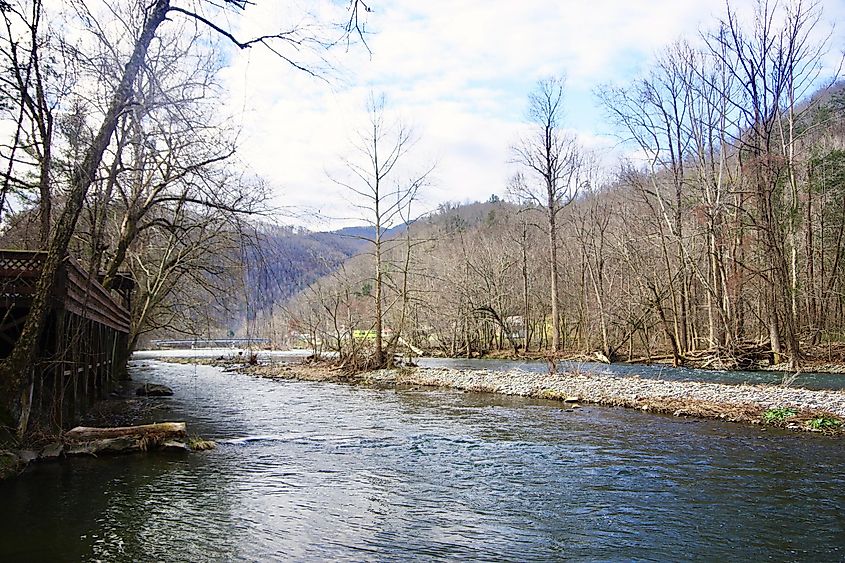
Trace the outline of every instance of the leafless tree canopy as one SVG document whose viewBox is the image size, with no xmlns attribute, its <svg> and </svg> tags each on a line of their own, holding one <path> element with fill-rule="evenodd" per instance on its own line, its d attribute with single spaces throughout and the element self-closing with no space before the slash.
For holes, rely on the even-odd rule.
<svg viewBox="0 0 845 563">
<path fill-rule="evenodd" d="M 272 51 L 283 63 L 324 79 L 323 69 L 310 67 L 300 55 L 307 51 L 316 55 L 351 36 L 365 37 L 360 0 L 350 0 L 348 20 L 332 24 L 302 17 L 287 28 L 252 37 L 238 37 L 235 22 L 253 3 L 245 0 L 201 0 L 103 3 L 99 12 L 84 2 L 73 2 L 51 13 L 41 0 L 17 0 L 0 3 L 3 31 L 0 41 L 0 87 L 3 97 L 0 113 L 14 133 L 0 144 L 0 218 L 10 240 L 45 249 L 46 257 L 25 322 L 10 356 L 0 364 L 0 383 L 6 403 L 3 407 L 21 420 L 23 432 L 36 376 L 28 368 L 33 365 L 58 271 L 69 250 L 84 255 L 93 272 L 106 268 L 104 283 L 109 288 L 118 272 L 132 269 L 140 283 L 135 302 L 132 343 L 144 332 L 158 326 L 184 327 L 188 323 L 175 321 L 186 311 L 179 293 L 190 281 L 195 291 L 213 294 L 219 290 L 220 261 L 239 247 L 234 239 L 243 217 L 261 210 L 262 186 L 233 167 L 236 133 L 215 114 L 217 48 L 222 40 L 242 49 L 260 47 Z M 30 236 L 25 228 L 31 216 L 37 216 L 37 236 Z"/>
<path fill-rule="evenodd" d="M 822 74 L 822 57 L 829 50 L 818 3 L 799 1 L 755 3 L 754 18 L 742 21 L 729 4 L 725 16 L 696 40 L 679 40 L 665 48 L 641 77 L 629 83 L 601 86 L 597 95 L 626 144 L 637 156 L 600 182 L 594 158 L 565 127 L 566 88 L 563 78 L 542 79 L 529 95 L 525 129 L 511 150 L 516 173 L 508 185 L 509 202 L 494 196 L 485 204 L 444 204 L 438 212 L 410 226 L 414 237 L 426 241 L 415 255 L 411 287 L 422 299 L 411 303 L 409 343 L 419 350 L 454 355 L 476 355 L 499 351 L 613 359 L 669 360 L 676 364 L 735 368 L 787 363 L 798 370 L 804 360 L 842 360 L 840 336 L 845 318 L 842 263 L 845 238 L 845 128 L 845 86 Z M 293 301 L 311 321 L 300 332 L 332 348 L 327 319 L 315 305 L 327 293 L 352 311 L 341 324 L 350 330 L 367 328 L 373 305 L 359 278 L 366 262 L 355 258 L 339 276 L 327 278 Z"/>
</svg>

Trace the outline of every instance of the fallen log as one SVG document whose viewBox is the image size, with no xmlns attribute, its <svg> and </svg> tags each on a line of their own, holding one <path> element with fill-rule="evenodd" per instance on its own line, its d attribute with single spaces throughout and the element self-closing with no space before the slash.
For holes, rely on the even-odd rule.
<svg viewBox="0 0 845 563">
<path fill-rule="evenodd" d="M 187 435 L 186 423 L 182 422 L 167 422 L 161 423 L 127 427 L 102 428 L 90 427 L 75 427 L 64 434 L 65 454 L 70 455 L 95 455 L 101 453 L 120 453 L 140 451 L 147 451 L 153 449 L 177 449 L 186 450 L 190 449 L 186 443 Z"/>
<path fill-rule="evenodd" d="M 663 362 L 667 360 L 672 360 L 673 356 L 670 354 L 656 354 L 654 355 L 635 358 L 628 360 L 628 363 L 637 364 L 644 363 L 642 364 L 647 364 Z"/>
</svg>

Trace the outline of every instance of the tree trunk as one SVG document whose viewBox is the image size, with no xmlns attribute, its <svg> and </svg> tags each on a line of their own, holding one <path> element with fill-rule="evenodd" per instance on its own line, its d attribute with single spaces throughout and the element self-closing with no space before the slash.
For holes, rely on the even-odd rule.
<svg viewBox="0 0 845 563">
<path fill-rule="evenodd" d="M 133 53 L 126 65 L 119 85 L 114 94 L 100 128 L 83 160 L 72 172 L 67 201 L 52 235 L 43 266 L 23 329 L 9 357 L 0 364 L 0 380 L 7 403 L 6 407 L 12 416 L 19 419 L 18 432 L 20 437 L 27 431 L 25 422 L 20 415 L 29 408 L 26 400 L 15 401 L 14 397 L 22 397 L 21 390 L 27 385 L 26 376 L 35 361 L 38 340 L 45 323 L 60 266 L 63 262 L 87 193 L 97 174 L 97 170 L 117 124 L 117 120 L 131 96 L 133 83 L 144 62 L 148 48 L 160 24 L 165 20 L 170 0 L 157 0 L 134 47 Z"/>
<path fill-rule="evenodd" d="M 377 225 L 376 244 L 375 248 L 376 260 L 375 285 L 375 360 L 377 367 L 382 367 L 385 359 L 382 333 L 383 329 L 383 316 L 382 295 L 383 291 L 382 262 L 380 234 L 380 226 Z"/>
<path fill-rule="evenodd" d="M 39 187 L 40 197 L 39 207 L 40 221 L 39 248 L 47 248 L 50 238 L 52 209 L 52 199 L 50 177 L 50 171 L 52 167 L 52 150 L 51 146 L 52 126 L 52 116 L 48 116 L 47 135 L 45 142 L 40 169 Z"/>
<path fill-rule="evenodd" d="M 125 218 L 121 226 L 120 237 L 113 258 L 109 261 L 102 285 L 107 289 L 111 289 L 120 267 L 124 264 L 129 246 L 131 242 L 134 238 L 137 230 L 137 221 L 133 213 L 130 211 Z"/>
<path fill-rule="evenodd" d="M 65 453 L 69 455 L 112 453 L 122 453 L 142 451 L 164 447 L 172 447 L 180 449 L 189 449 L 184 441 L 187 437 L 187 431 L 185 422 L 166 422 L 139 426 L 107 428 L 76 427 L 64 434 Z"/>
<path fill-rule="evenodd" d="M 529 319 L 530 317 L 530 303 L 528 263 L 527 248 L 527 224 L 523 222 L 521 226 L 521 266 L 523 298 L 523 350 L 526 354 L 530 347 Z"/>
<path fill-rule="evenodd" d="M 550 293 L 552 325 L 552 352 L 556 354 L 560 351 L 560 343 L 559 339 L 560 335 L 558 303 L 558 274 L 557 251 L 557 237 L 556 222 L 554 202 L 550 196 L 550 201 L 548 217 L 549 237 L 550 271 Z"/>
</svg>

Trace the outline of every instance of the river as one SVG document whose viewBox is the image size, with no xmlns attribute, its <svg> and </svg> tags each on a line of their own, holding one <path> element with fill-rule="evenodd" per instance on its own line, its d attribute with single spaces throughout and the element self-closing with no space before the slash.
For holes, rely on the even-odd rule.
<svg viewBox="0 0 845 563">
<path fill-rule="evenodd" d="M 190 431 L 220 442 L 216 450 L 190 454 L 158 453 L 38 464 L 18 479 L 0 483 L 0 561 L 133 561 L 418 560 L 456 559 L 489 561 L 570 560 L 845 560 L 845 452 L 841 440 L 713 421 L 688 420 L 622 409 L 587 407 L 570 411 L 557 402 L 429 389 L 384 390 L 335 384 L 257 379 L 207 366 L 178 365 L 137 358 L 131 367 L 135 385 L 149 381 L 172 386 L 175 397 L 147 400 L 161 406 L 150 420 L 187 420 Z"/>
</svg>

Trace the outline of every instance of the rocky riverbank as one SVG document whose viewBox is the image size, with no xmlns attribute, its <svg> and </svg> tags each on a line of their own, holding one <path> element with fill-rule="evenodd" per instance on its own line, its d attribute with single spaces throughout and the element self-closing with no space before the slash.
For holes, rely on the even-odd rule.
<svg viewBox="0 0 845 563">
<path fill-rule="evenodd" d="M 94 403 L 81 419 L 81 426 L 72 430 L 51 434 L 39 433 L 29 437 L 24 444 L 19 443 L 10 435 L 0 436 L 0 481 L 19 475 L 33 462 L 57 461 L 67 456 L 112 454 L 160 449 L 191 451 L 201 451 L 214 448 L 216 443 L 196 436 L 187 436 L 186 431 L 175 432 L 166 424 L 147 424 L 152 421 L 166 418 L 166 405 L 157 400 L 161 397 L 173 395 L 173 391 L 162 385 L 146 383 L 138 387 L 129 381 L 123 381 L 109 396 Z M 100 433 L 100 437 L 85 442 L 79 439 L 80 429 L 92 434 Z"/>
<path fill-rule="evenodd" d="M 575 405 L 582 403 L 633 408 L 678 416 L 717 418 L 735 422 L 772 425 L 785 428 L 843 435 L 845 431 L 845 391 L 811 390 L 770 385 L 730 385 L 713 383 L 670 381 L 587 373 L 564 373 L 553 375 L 518 371 L 463 370 L 434 368 L 408 368 L 349 374 L 326 365 L 261 365 L 244 368 L 245 372 L 259 377 L 339 382 L 380 386 L 429 386 L 559 400 Z"/>
</svg>

